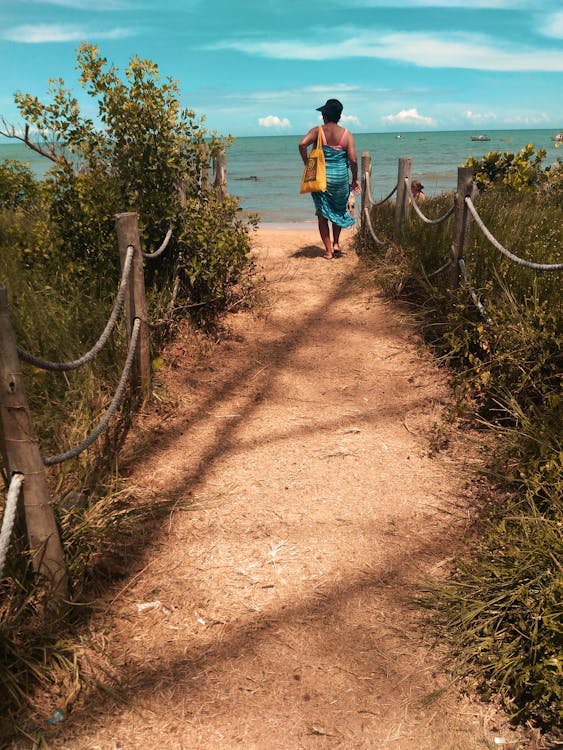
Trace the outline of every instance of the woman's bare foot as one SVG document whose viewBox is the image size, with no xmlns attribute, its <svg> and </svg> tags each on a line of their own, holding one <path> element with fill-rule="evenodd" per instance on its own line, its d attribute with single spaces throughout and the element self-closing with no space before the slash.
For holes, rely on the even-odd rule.
<svg viewBox="0 0 563 750">
<path fill-rule="evenodd" d="M 334 256 L 333 252 L 329 250 L 325 250 L 324 254 L 321 256 L 325 259 L 332 259 Z"/>
<path fill-rule="evenodd" d="M 333 252 L 332 250 L 333 257 L 340 257 L 342 256 L 342 252 L 340 247 L 338 243 L 333 243 Z"/>
</svg>

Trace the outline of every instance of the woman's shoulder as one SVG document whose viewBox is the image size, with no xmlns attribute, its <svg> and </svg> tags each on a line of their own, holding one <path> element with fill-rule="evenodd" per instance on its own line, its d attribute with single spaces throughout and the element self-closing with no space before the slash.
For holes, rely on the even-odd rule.
<svg viewBox="0 0 563 750">
<path fill-rule="evenodd" d="M 325 124 L 324 129 L 328 141 L 332 144 L 336 145 L 342 143 L 349 131 L 345 128 L 335 123 L 331 123 L 332 127 L 328 128 Z"/>
</svg>

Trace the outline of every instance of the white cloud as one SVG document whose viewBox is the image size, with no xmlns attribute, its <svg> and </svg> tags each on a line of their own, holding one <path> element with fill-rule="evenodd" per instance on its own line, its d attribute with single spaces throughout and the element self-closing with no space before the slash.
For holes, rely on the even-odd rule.
<svg viewBox="0 0 563 750">
<path fill-rule="evenodd" d="M 543 19 L 538 28 L 539 32 L 548 37 L 559 39 L 563 39 L 563 11 L 559 11 L 548 15 Z"/>
<path fill-rule="evenodd" d="M 558 49 L 540 49 L 518 45 L 501 44 L 493 39 L 484 35 L 461 32 L 442 34 L 393 32 L 384 34 L 375 31 L 370 33 L 360 30 L 343 29 L 333 31 L 330 41 L 315 42 L 312 37 L 305 41 L 295 40 L 266 41 L 252 40 L 227 40 L 211 45 L 210 49 L 228 49 L 275 59 L 324 60 L 363 58 L 387 59 L 429 68 L 455 68 L 500 71 L 563 71 L 563 56 Z M 331 40 L 341 38 L 338 42 Z"/>
<path fill-rule="evenodd" d="M 353 125 L 358 127 L 361 125 L 360 120 L 357 116 L 353 115 L 346 115 L 342 114 L 340 119 L 339 124 L 346 124 Z M 319 114 L 316 120 L 320 123 L 324 122 L 321 114 Z"/>
<path fill-rule="evenodd" d="M 261 90 L 240 92 L 238 91 L 222 92 L 221 97 L 261 101 L 274 101 L 283 100 L 294 103 L 297 97 L 301 100 L 310 100 L 312 105 L 316 104 L 318 98 L 318 106 L 324 103 L 325 99 L 332 98 L 336 95 L 346 94 L 363 91 L 358 85 L 354 85 L 338 83 L 330 85 L 309 86 L 271 90 Z"/>
<path fill-rule="evenodd" d="M 344 124 L 344 123 L 357 126 L 358 127 L 361 125 L 360 120 L 357 116 L 353 115 L 342 115 L 341 118 L 340 122 Z"/>
<path fill-rule="evenodd" d="M 127 7 L 125 3 L 118 0 L 98 0 L 94 3 L 89 0 L 24 0 L 26 4 L 33 4 L 50 5 L 74 9 L 94 11 L 116 10 L 120 10 Z"/>
<path fill-rule="evenodd" d="M 120 39 L 134 35 L 130 29 L 118 27 L 103 31 L 97 31 L 70 24 L 26 24 L 7 29 L 0 33 L 0 38 L 8 41 L 35 44 L 53 42 L 74 42 L 86 39 Z"/>
<path fill-rule="evenodd" d="M 284 129 L 292 127 L 289 119 L 285 118 L 281 118 L 275 115 L 267 115 L 269 116 L 259 118 L 258 123 L 261 127 L 270 128 L 277 128 Z"/>
<path fill-rule="evenodd" d="M 309 93 L 320 94 L 329 98 L 334 98 L 334 96 L 331 97 L 330 94 L 355 91 L 359 90 L 360 86 L 344 83 L 337 83 L 337 84 L 303 87 L 302 91 Z"/>
<path fill-rule="evenodd" d="M 471 122 L 478 124 L 484 122 L 489 122 L 496 119 L 496 113 L 477 113 L 469 110 L 464 113 L 464 117 Z"/>
<path fill-rule="evenodd" d="M 468 4 L 468 0 L 349 0 L 347 4 L 356 7 L 366 7 L 370 8 L 381 7 L 387 8 L 396 7 L 432 7 L 461 8 L 474 10 L 479 9 L 532 9 L 542 5 L 540 0 L 471 0 Z"/>
<path fill-rule="evenodd" d="M 549 124 L 552 120 L 551 116 L 544 112 L 544 113 L 524 115 L 508 115 L 504 118 L 504 122 L 509 125 L 524 126 L 530 127 Z"/>
<path fill-rule="evenodd" d="M 402 110 L 395 115 L 391 114 L 381 117 L 382 121 L 392 124 L 408 124 L 427 125 L 431 126 L 437 124 L 433 118 L 424 116 L 419 114 L 416 108 L 412 108 L 407 110 Z"/>
</svg>

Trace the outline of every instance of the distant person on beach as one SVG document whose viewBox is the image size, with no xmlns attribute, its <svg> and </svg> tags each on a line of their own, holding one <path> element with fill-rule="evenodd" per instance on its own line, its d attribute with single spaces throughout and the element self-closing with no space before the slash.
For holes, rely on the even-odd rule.
<svg viewBox="0 0 563 750">
<path fill-rule="evenodd" d="M 419 180 L 413 180 L 411 183 L 411 191 L 414 198 L 417 203 L 421 203 L 425 201 L 426 197 L 423 191 L 424 187 Z"/>
<path fill-rule="evenodd" d="M 339 241 L 341 229 L 353 226 L 355 222 L 348 209 L 350 193 L 359 193 L 357 157 L 353 135 L 338 124 L 344 107 L 337 99 L 330 99 L 321 107 L 316 110 L 321 112 L 324 125 L 312 128 L 299 142 L 299 151 L 304 164 L 307 164 L 309 146 L 316 143 L 320 127 L 326 164 L 327 186 L 326 192 L 317 192 L 311 193 L 315 205 L 320 235 L 325 248 L 324 259 L 342 256 Z M 330 232 L 329 221 L 332 226 L 332 243 Z M 353 180 L 349 182 L 349 169 Z"/>
</svg>

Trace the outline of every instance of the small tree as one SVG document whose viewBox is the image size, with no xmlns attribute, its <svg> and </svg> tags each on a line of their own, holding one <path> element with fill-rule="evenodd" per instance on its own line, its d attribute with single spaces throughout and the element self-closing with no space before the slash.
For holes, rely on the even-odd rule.
<svg viewBox="0 0 563 750">
<path fill-rule="evenodd" d="M 539 150 L 534 154 L 534 144 L 529 144 L 516 154 L 509 152 L 489 152 L 480 160 L 470 157 L 464 166 L 472 167 L 475 180 L 481 192 L 494 184 L 502 184 L 516 192 L 537 187 L 547 180 L 548 169 L 542 169 L 542 160 L 546 155 L 546 150 Z"/>
<path fill-rule="evenodd" d="M 194 112 L 181 108 L 178 84 L 170 78 L 161 79 L 157 64 L 133 56 L 122 78 L 117 68 L 110 65 L 94 45 L 83 43 L 77 50 L 77 66 L 83 88 L 97 102 L 101 128 L 82 114 L 76 98 L 60 78 L 49 81 L 49 103 L 45 104 L 29 94 L 16 93 L 15 101 L 26 123 L 24 136 L 18 136 L 13 128 L 5 128 L 4 134 L 19 139 L 54 162 L 47 178 L 50 194 L 51 236 L 48 241 L 59 262 L 64 259 L 68 268 L 79 273 L 92 266 L 107 277 L 110 268 L 117 274 L 118 266 L 114 230 L 114 213 L 134 210 L 140 215 L 143 243 L 149 251 L 159 245 L 170 225 L 174 228 L 174 237 L 169 250 L 147 271 L 152 275 L 169 272 L 179 262 L 189 266 L 189 273 L 180 276 L 191 281 L 183 287 L 194 303 L 216 295 L 217 289 L 234 283 L 247 263 L 247 227 L 235 218 L 238 205 L 231 197 L 219 202 L 199 181 L 202 158 L 215 146 L 225 146 L 229 139 L 219 139 L 213 134 L 208 134 Z M 199 283 L 197 258 L 210 251 L 205 237 L 215 235 L 217 222 L 225 226 L 234 252 L 230 256 L 221 251 L 219 262 L 211 265 L 220 282 Z M 214 210 L 203 211 L 207 223 L 195 237 L 188 231 L 196 212 L 210 203 Z M 210 267 L 207 262 L 200 270 L 207 279 Z M 193 293 L 205 290 L 203 298 L 193 299 Z M 37 134 L 35 141 L 30 138 L 30 129 Z"/>
</svg>

